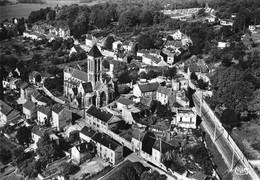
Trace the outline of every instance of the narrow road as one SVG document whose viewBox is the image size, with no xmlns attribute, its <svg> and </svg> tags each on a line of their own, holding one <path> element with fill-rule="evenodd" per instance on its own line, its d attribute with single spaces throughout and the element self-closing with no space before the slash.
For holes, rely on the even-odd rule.
<svg viewBox="0 0 260 180">
<path fill-rule="evenodd" d="M 221 153 L 225 162 L 229 168 L 230 170 L 232 165 L 233 167 L 232 171 L 235 180 L 253 180 L 250 174 L 244 175 L 237 175 L 233 170 L 237 167 L 244 167 L 244 165 L 241 161 L 241 158 L 234 152 L 233 148 L 228 141 L 226 137 L 223 136 L 223 127 L 218 126 L 216 122 L 215 124 L 215 119 L 209 115 L 206 109 L 202 105 L 201 109 L 202 127 L 203 125 L 207 132 L 212 138 L 212 140 L 218 148 L 220 153 Z M 194 102 L 197 112 L 200 112 L 200 103 L 199 99 L 195 98 L 193 98 Z M 232 160 L 233 158 L 233 162 L 232 164 Z"/>
</svg>

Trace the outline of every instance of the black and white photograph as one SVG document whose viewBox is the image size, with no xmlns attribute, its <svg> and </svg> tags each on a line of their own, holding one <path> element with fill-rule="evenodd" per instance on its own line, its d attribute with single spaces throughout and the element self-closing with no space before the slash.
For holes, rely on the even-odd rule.
<svg viewBox="0 0 260 180">
<path fill-rule="evenodd" d="M 260 0 L 0 0 L 0 180 L 260 180 Z"/>
</svg>

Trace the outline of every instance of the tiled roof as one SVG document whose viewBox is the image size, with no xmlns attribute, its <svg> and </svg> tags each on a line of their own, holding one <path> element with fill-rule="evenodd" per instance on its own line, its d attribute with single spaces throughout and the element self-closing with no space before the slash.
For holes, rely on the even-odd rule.
<svg viewBox="0 0 260 180">
<path fill-rule="evenodd" d="M 26 82 L 23 82 L 20 86 L 21 89 L 24 89 L 30 85 Z"/>
<path fill-rule="evenodd" d="M 45 131 L 45 129 L 41 128 L 41 127 L 37 125 L 33 127 L 31 131 L 32 133 L 37 135 L 41 137 L 44 135 Z"/>
<path fill-rule="evenodd" d="M 75 78 L 84 81 L 82 82 L 87 82 L 88 80 L 88 74 L 86 72 L 75 69 L 74 69 L 71 75 L 71 76 Z"/>
<path fill-rule="evenodd" d="M 142 141 L 142 151 L 143 151 L 151 155 L 152 155 L 152 149 L 154 144 L 156 140 L 156 138 L 154 134 L 150 132 L 147 132 L 144 137 Z"/>
<path fill-rule="evenodd" d="M 190 72 L 200 72 L 200 69 L 198 65 L 196 64 L 191 64 L 189 67 Z"/>
<path fill-rule="evenodd" d="M 99 57 L 103 57 L 102 53 L 100 51 L 96 45 L 94 45 L 91 49 L 88 54 L 88 56 L 91 56 L 95 58 Z"/>
<path fill-rule="evenodd" d="M 94 36 L 90 34 L 88 34 L 87 36 L 86 34 L 86 39 L 91 40 L 95 37 Z"/>
<path fill-rule="evenodd" d="M 42 107 L 41 105 L 38 111 L 44 114 L 49 115 L 51 111 L 52 110 L 48 107 L 46 107 L 42 105 Z"/>
<path fill-rule="evenodd" d="M 133 133 L 132 134 L 132 138 L 134 138 L 134 139 L 142 141 L 144 137 L 145 133 L 137 129 L 134 129 Z"/>
<path fill-rule="evenodd" d="M 106 123 L 113 117 L 113 114 L 110 113 L 94 106 L 93 105 L 85 112 L 87 113 L 102 121 Z"/>
<path fill-rule="evenodd" d="M 52 111 L 53 111 L 57 114 L 58 114 L 65 108 L 60 104 L 56 104 L 52 107 Z"/>
<path fill-rule="evenodd" d="M 36 76 L 41 75 L 38 71 L 33 71 L 29 74 L 29 78 L 30 77 L 36 78 Z"/>
<path fill-rule="evenodd" d="M 129 105 L 134 104 L 134 101 L 131 100 L 123 97 L 120 97 L 117 101 L 117 102 L 122 104 L 125 105 Z"/>
<path fill-rule="evenodd" d="M 169 95 L 171 91 L 171 89 L 161 86 L 159 86 L 157 90 L 157 92 L 161 93 L 162 94 Z"/>
<path fill-rule="evenodd" d="M 116 141 L 112 139 L 108 136 L 102 133 L 97 133 L 93 136 L 92 140 L 93 138 L 93 141 L 97 142 L 106 147 L 112 150 L 116 150 L 118 147 L 123 146 L 117 142 Z"/>
<path fill-rule="evenodd" d="M 7 116 L 8 115 L 12 112 L 13 108 L 3 101 L 1 99 L 0 101 L 1 111 L 0 109 L 1 113 L 2 113 Z"/>
<path fill-rule="evenodd" d="M 34 103 L 31 101 L 27 100 L 25 104 L 23 104 L 23 107 L 29 110 L 31 110 L 35 107 L 35 103 Z"/>
<path fill-rule="evenodd" d="M 162 140 L 157 139 L 154 144 L 153 147 L 155 149 L 161 152 L 162 153 L 166 153 L 166 152 L 174 150 L 175 148 L 179 148 L 178 147 L 174 147 L 174 146 Z"/>
<path fill-rule="evenodd" d="M 91 138 L 97 133 L 97 132 L 86 126 L 79 132 Z"/>
<path fill-rule="evenodd" d="M 86 94 L 87 93 L 93 92 L 93 90 L 92 83 L 90 82 L 85 82 L 87 83 L 82 83 L 82 86 Z"/>
<path fill-rule="evenodd" d="M 158 89 L 159 85 L 159 83 L 155 82 L 157 83 L 150 83 L 142 84 L 138 84 L 139 87 L 142 93 L 156 91 Z"/>
<path fill-rule="evenodd" d="M 145 54 L 144 57 L 150 59 L 157 64 L 162 61 L 161 59 L 153 55 L 149 54 Z"/>
</svg>

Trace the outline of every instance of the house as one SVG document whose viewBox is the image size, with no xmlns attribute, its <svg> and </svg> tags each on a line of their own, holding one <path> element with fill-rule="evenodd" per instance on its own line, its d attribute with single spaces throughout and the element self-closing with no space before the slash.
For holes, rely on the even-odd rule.
<svg viewBox="0 0 260 180">
<path fill-rule="evenodd" d="M 35 150 L 37 147 L 37 142 L 40 140 L 41 136 L 42 138 L 45 132 L 47 130 L 38 125 L 35 126 L 34 125 L 31 131 L 31 133 L 32 137 L 31 135 L 33 142 L 34 146 L 33 146 Z"/>
<path fill-rule="evenodd" d="M 125 51 L 134 51 L 137 45 L 135 42 L 127 41 L 126 41 L 122 43 L 122 46 Z"/>
<path fill-rule="evenodd" d="M 164 105 L 168 103 L 170 99 L 174 98 L 174 93 L 172 89 L 171 88 L 167 88 L 162 86 L 159 86 L 156 92 L 156 100 L 161 102 L 162 105 Z"/>
<path fill-rule="evenodd" d="M 35 88 L 30 85 L 26 82 L 23 82 L 20 86 L 20 98 L 23 99 L 31 100 L 31 95 L 35 89 Z"/>
<path fill-rule="evenodd" d="M 121 98 L 117 99 L 116 103 L 117 105 L 117 109 L 122 111 L 123 108 L 127 108 L 131 105 L 135 104 L 135 102 L 129 99 L 123 97 L 119 97 Z"/>
<path fill-rule="evenodd" d="M 93 136 L 92 140 L 94 141 L 96 145 L 97 155 L 108 162 L 113 165 L 117 164 L 123 160 L 123 146 L 108 136 L 102 133 L 97 133 Z"/>
<path fill-rule="evenodd" d="M 44 125 L 48 124 L 51 116 L 51 109 L 50 107 L 46 107 L 42 105 L 41 105 L 37 111 L 37 124 L 40 125 Z"/>
<path fill-rule="evenodd" d="M 223 49 L 229 47 L 230 47 L 230 42 L 218 42 L 218 48 Z"/>
<path fill-rule="evenodd" d="M 74 46 L 70 49 L 69 54 L 70 57 L 73 53 L 77 53 L 81 51 L 82 49 L 78 46 Z"/>
<path fill-rule="evenodd" d="M 91 105 L 86 111 L 86 118 L 88 121 L 88 123 L 95 127 L 99 131 L 107 133 L 107 130 L 112 129 L 116 126 L 119 121 L 121 121 L 121 120 L 109 112 L 97 107 L 93 105 Z"/>
<path fill-rule="evenodd" d="M 181 146 L 178 143 L 174 145 L 168 143 L 160 139 L 156 139 L 156 140 L 153 145 L 152 148 L 152 162 L 159 167 L 165 169 L 167 169 L 163 163 L 162 158 L 167 152 L 171 152 L 170 153 L 174 150 L 175 150 Z"/>
<path fill-rule="evenodd" d="M 70 35 L 70 31 L 69 27 L 65 26 L 64 27 L 60 27 L 58 30 L 58 34 L 57 35 L 63 38 L 71 36 Z"/>
<path fill-rule="evenodd" d="M 133 152 L 140 154 L 142 145 L 142 141 L 144 137 L 145 133 L 146 132 L 143 132 L 138 129 L 134 129 L 132 134 L 132 138 L 131 142 L 132 144 L 132 148 Z"/>
<path fill-rule="evenodd" d="M 142 58 L 142 62 L 148 65 L 155 66 L 168 66 L 168 64 L 164 61 L 162 56 L 160 56 L 160 57 L 148 54 L 144 55 Z"/>
<path fill-rule="evenodd" d="M 142 142 L 141 150 L 140 154 L 142 158 L 146 159 L 148 161 L 152 162 L 153 158 L 152 156 L 152 152 L 153 146 L 156 140 L 155 134 L 151 132 L 146 132 L 141 142 Z"/>
<path fill-rule="evenodd" d="M 231 19 L 222 19 L 224 20 L 220 20 L 220 25 L 225 26 L 233 26 L 233 20 Z"/>
<path fill-rule="evenodd" d="M 118 40 L 112 43 L 112 49 L 115 51 L 117 51 L 119 48 L 120 50 L 123 43 L 119 40 Z"/>
<path fill-rule="evenodd" d="M 176 114 L 176 119 L 174 120 L 174 124 L 175 124 L 180 127 L 187 128 L 189 128 L 196 129 L 197 125 L 196 127 L 196 122 L 197 118 L 196 117 L 196 113 L 195 113 L 190 109 L 177 109 Z"/>
<path fill-rule="evenodd" d="M 8 123 L 16 123 L 17 120 L 21 119 L 20 112 L 14 109 L 2 100 L 0 98 L 0 127 L 3 126 Z M 12 122 L 13 121 L 15 122 Z"/>
<path fill-rule="evenodd" d="M 37 71 L 32 71 L 29 75 L 29 83 L 34 84 L 36 84 L 42 82 L 42 78 L 40 73 Z"/>
<path fill-rule="evenodd" d="M 59 104 L 55 104 L 52 108 L 52 122 L 51 120 L 52 127 L 58 128 L 57 129 L 57 131 L 62 131 L 64 127 L 68 124 L 69 124 L 72 119 L 72 112 L 63 106 Z"/>
<path fill-rule="evenodd" d="M 97 41 L 96 37 L 95 37 L 91 34 L 87 35 L 86 36 L 85 41 L 85 45 L 90 48 L 94 46 L 96 43 L 97 45 Z"/>
<path fill-rule="evenodd" d="M 189 84 L 188 79 L 187 79 L 183 77 L 178 77 L 180 78 L 173 79 L 172 82 L 172 88 L 175 92 L 176 91 L 184 89 L 187 89 Z"/>
<path fill-rule="evenodd" d="M 93 137 L 97 132 L 86 126 L 83 128 L 82 128 L 79 134 L 80 139 L 85 141 L 89 143 L 92 139 Z"/>
<path fill-rule="evenodd" d="M 134 85 L 133 88 L 133 92 L 134 96 L 138 97 L 151 96 L 154 100 L 156 96 L 156 90 L 158 89 L 159 85 L 159 83 L 157 82 L 154 83 L 147 83 L 139 84 L 139 83 Z"/>
<path fill-rule="evenodd" d="M 34 90 L 32 94 L 31 95 L 31 101 L 35 103 L 37 103 L 37 105 L 40 105 L 45 106 L 50 105 L 52 104 L 52 100 L 48 97 L 44 96 L 40 93 L 40 90 Z"/>
<path fill-rule="evenodd" d="M 89 152 L 88 146 L 87 142 L 82 142 L 84 143 L 78 144 L 76 145 L 71 148 L 71 158 L 72 162 L 76 164 L 77 165 L 81 164 L 85 159 L 84 157 L 86 157 L 86 156 Z"/>
<path fill-rule="evenodd" d="M 37 119 L 37 108 L 38 108 L 36 104 L 29 100 L 28 99 L 24 105 L 23 103 L 23 114 L 24 114 L 26 119 Z"/>
</svg>

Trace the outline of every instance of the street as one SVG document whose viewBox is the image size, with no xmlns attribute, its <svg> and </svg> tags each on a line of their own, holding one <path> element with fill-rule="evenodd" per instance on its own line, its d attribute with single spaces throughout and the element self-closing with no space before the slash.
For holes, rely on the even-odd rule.
<svg viewBox="0 0 260 180">
<path fill-rule="evenodd" d="M 223 134 L 223 127 L 218 126 L 213 117 L 210 116 L 204 106 L 202 104 L 201 111 L 202 125 L 206 130 L 212 139 L 212 140 L 218 148 L 219 151 L 222 155 L 225 162 L 229 168 L 228 172 L 231 168 L 231 166 L 233 167 L 231 171 L 233 172 L 233 176 L 235 180 L 253 180 L 250 174 L 242 175 L 238 175 L 234 172 L 236 167 L 240 167 L 245 168 L 244 164 L 240 161 L 242 159 L 234 152 L 233 148 L 228 141 L 228 140 Z M 199 115 L 200 109 L 200 103 L 199 99 L 195 98 L 193 98 L 196 109 Z"/>
</svg>

